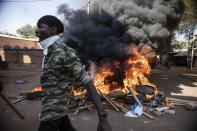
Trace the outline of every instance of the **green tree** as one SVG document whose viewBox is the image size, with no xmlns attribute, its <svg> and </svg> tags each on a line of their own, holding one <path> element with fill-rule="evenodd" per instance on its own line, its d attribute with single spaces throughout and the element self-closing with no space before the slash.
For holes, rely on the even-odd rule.
<svg viewBox="0 0 197 131">
<path fill-rule="evenodd" d="M 188 43 L 182 41 L 174 40 L 173 40 L 171 44 L 171 50 L 176 50 L 187 49 L 188 47 Z"/>
<path fill-rule="evenodd" d="M 18 34 L 25 38 L 37 38 L 35 35 L 35 31 L 37 27 L 36 26 L 32 26 L 28 24 L 25 25 L 20 28 L 16 30 L 17 34 Z"/>
<path fill-rule="evenodd" d="M 178 31 L 180 34 L 186 34 L 184 35 L 188 37 L 190 33 L 195 32 L 193 31 L 197 29 L 197 1 L 195 0 L 184 0 L 185 8 L 184 14 L 182 16 L 181 21 L 179 26 Z"/>
</svg>

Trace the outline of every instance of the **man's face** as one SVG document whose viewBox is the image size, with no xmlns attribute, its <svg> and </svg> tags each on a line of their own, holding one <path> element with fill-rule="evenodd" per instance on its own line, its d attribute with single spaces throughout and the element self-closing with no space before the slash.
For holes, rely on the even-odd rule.
<svg viewBox="0 0 197 131">
<path fill-rule="evenodd" d="M 42 23 L 38 25 L 37 28 L 35 32 L 37 37 L 39 37 L 39 42 L 45 40 L 45 39 L 50 37 L 54 35 L 53 32 L 53 28 L 45 24 Z"/>
</svg>

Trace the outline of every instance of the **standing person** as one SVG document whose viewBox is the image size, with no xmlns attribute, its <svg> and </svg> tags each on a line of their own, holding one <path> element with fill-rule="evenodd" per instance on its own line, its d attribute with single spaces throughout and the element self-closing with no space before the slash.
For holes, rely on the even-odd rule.
<svg viewBox="0 0 197 131">
<path fill-rule="evenodd" d="M 79 58 L 74 50 L 63 43 L 59 36 L 59 33 L 63 33 L 64 29 L 62 22 L 54 16 L 47 15 L 40 18 L 37 23 L 37 28 L 35 32 L 37 37 L 39 37 L 40 44 L 43 48 L 44 58 L 43 57 L 41 77 L 40 77 L 42 90 L 45 92 L 42 101 L 42 109 L 40 115 L 40 120 L 41 120 L 38 131 L 76 131 L 72 126 L 69 119 L 67 115 L 68 107 L 66 104 L 70 96 L 73 84 L 74 79 L 76 80 L 87 89 L 88 93 L 91 97 L 96 108 L 98 113 L 99 121 L 98 127 L 104 131 L 112 131 L 107 120 L 107 115 L 106 111 L 102 107 L 101 101 L 90 77 L 86 71 L 85 71 L 84 67 L 81 63 Z"/>
<path fill-rule="evenodd" d="M 169 71 L 170 71 L 171 63 L 171 61 L 170 56 L 168 56 L 165 61 L 165 64 L 168 70 Z"/>
</svg>

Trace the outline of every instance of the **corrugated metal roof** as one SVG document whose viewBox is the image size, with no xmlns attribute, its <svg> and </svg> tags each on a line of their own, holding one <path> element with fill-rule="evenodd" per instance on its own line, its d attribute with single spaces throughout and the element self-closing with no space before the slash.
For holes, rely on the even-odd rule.
<svg viewBox="0 0 197 131">
<path fill-rule="evenodd" d="M 173 56 L 187 56 L 188 55 L 188 51 L 182 51 L 180 52 Z M 194 49 L 194 55 L 192 56 L 197 56 L 197 49 Z"/>
</svg>

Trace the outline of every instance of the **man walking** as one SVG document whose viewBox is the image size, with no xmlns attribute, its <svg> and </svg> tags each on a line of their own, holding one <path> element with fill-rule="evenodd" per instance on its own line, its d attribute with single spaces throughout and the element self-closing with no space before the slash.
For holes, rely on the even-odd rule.
<svg viewBox="0 0 197 131">
<path fill-rule="evenodd" d="M 44 56 L 42 64 L 42 72 L 40 77 L 42 89 L 45 93 L 42 99 L 42 108 L 40 118 L 41 122 L 38 130 L 41 131 L 76 131 L 72 126 L 69 119 L 67 115 L 68 109 L 67 102 L 70 96 L 74 80 L 76 80 L 87 89 L 88 93 L 91 97 L 96 108 L 98 112 L 99 122 L 98 126 L 101 130 L 106 131 L 111 131 L 109 124 L 106 117 L 106 112 L 102 106 L 101 101 L 90 77 L 85 70 L 83 65 L 81 63 L 79 58 L 76 54 L 75 50 L 69 47 L 64 43 L 62 41 L 59 36 L 59 33 L 62 33 L 64 31 L 64 27 L 61 21 L 54 16 L 47 15 L 40 18 L 37 23 L 37 28 L 35 32 L 37 37 L 39 37 L 40 44 L 43 48 L 43 52 Z"/>
</svg>

